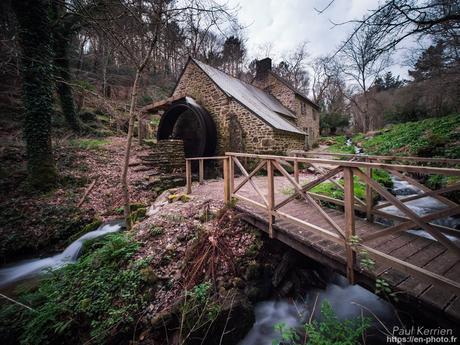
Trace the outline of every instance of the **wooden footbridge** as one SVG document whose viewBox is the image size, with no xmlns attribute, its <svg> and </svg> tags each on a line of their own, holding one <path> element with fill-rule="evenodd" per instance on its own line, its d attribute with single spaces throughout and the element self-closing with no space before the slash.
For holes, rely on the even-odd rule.
<svg viewBox="0 0 460 345">
<path fill-rule="evenodd" d="M 192 193 L 192 165 L 198 161 L 198 186 L 194 187 L 193 193 L 205 193 L 215 197 L 221 194 L 226 202 L 237 199 L 237 208 L 245 213 L 245 220 L 268 233 L 270 237 L 281 241 L 307 256 L 345 275 L 351 283 L 358 283 L 374 291 L 376 283 L 390 286 L 385 293 L 397 296 L 399 301 L 417 306 L 426 311 L 434 310 L 443 314 L 457 323 L 460 319 L 460 230 L 440 225 L 436 220 L 460 214 L 460 206 L 448 197 L 460 189 L 460 183 L 455 183 L 437 190 L 431 190 L 410 176 L 435 174 L 455 178 L 450 180 L 458 181 L 460 160 L 427 158 L 321 154 L 321 158 L 314 158 L 314 154 L 306 152 L 297 152 L 289 157 L 281 156 L 231 153 L 218 157 L 191 158 L 186 160 L 187 193 Z M 374 169 L 382 169 L 419 189 L 420 194 L 397 198 L 373 178 Z M 434 198 L 443 205 L 429 214 L 418 215 L 409 206 L 412 201 L 427 197 Z M 223 180 L 204 181 L 206 163 L 209 159 L 223 161 Z M 313 192 L 312 188 L 326 182 L 333 183 L 343 197 L 335 198 Z M 354 186 L 357 181 L 366 186 L 364 196 L 355 194 Z M 433 237 L 421 237 L 409 229 L 422 229 Z M 302 173 L 300 168 L 312 167 L 311 174 Z M 377 194 L 381 196 L 383 203 L 375 204 Z M 388 213 L 388 207 L 396 208 L 399 212 Z"/>
</svg>

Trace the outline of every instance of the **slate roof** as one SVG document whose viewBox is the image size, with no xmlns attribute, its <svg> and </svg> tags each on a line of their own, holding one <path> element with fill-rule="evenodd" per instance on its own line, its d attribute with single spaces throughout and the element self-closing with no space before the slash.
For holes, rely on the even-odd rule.
<svg viewBox="0 0 460 345">
<path fill-rule="evenodd" d="M 238 101 L 261 119 L 272 127 L 276 129 L 299 134 L 306 134 L 284 117 L 295 119 L 297 117 L 292 112 L 285 107 L 275 98 L 271 95 L 256 87 L 231 76 L 215 68 L 195 59 L 192 59 L 214 82 L 224 93 Z"/>
</svg>

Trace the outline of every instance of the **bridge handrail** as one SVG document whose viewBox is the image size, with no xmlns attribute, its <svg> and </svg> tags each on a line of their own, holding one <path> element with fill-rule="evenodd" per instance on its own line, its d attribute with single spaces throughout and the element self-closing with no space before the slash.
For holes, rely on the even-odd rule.
<svg viewBox="0 0 460 345">
<path fill-rule="evenodd" d="M 343 157 L 356 158 L 363 159 L 369 161 L 404 161 L 425 162 L 429 163 L 452 164 L 460 164 L 460 159 L 445 158 L 437 157 L 425 157 L 403 156 L 391 155 L 393 156 L 383 155 L 371 155 L 363 153 L 358 154 L 346 153 L 315 152 L 304 151 L 298 150 L 293 150 L 288 153 L 295 155 L 316 156 L 320 156 Z"/>
<path fill-rule="evenodd" d="M 285 161 L 289 161 L 301 163 L 312 163 L 335 166 L 340 166 L 354 168 L 375 168 L 387 170 L 394 170 L 406 172 L 415 172 L 429 174 L 437 174 L 451 176 L 460 176 L 460 169 L 456 168 L 432 167 L 408 165 L 365 162 L 342 160 L 336 160 L 316 158 L 307 158 L 291 156 L 282 156 L 272 155 L 226 152 L 226 156 L 242 157 L 247 158 L 254 158 L 268 160 L 276 160 L 280 159 Z"/>
<path fill-rule="evenodd" d="M 428 232 L 450 251 L 460 257 L 460 248 L 443 234 L 445 233 L 459 235 L 458 230 L 432 223 L 436 219 L 460 213 L 460 206 L 440 194 L 460 190 L 460 183 L 434 191 L 402 173 L 411 172 L 427 174 L 439 174 L 447 176 L 460 176 L 460 169 L 451 168 L 379 163 L 269 155 L 228 152 L 223 156 L 190 158 L 186 160 L 187 192 L 191 193 L 191 163 L 197 160 L 200 164 L 200 183 L 203 183 L 204 161 L 214 159 L 223 161 L 224 190 L 224 202 L 230 202 L 233 198 L 237 198 L 267 212 L 270 237 L 273 237 L 273 225 L 278 217 L 324 236 L 330 240 L 345 245 L 348 280 L 353 283 L 357 266 L 356 257 L 360 250 L 365 250 L 373 257 L 398 269 L 455 292 L 460 292 L 460 283 L 449 279 L 436 273 L 409 263 L 370 247 L 368 242 L 380 237 L 388 236 L 411 228 L 415 226 L 423 229 Z M 422 194 L 399 199 L 394 196 L 372 178 L 372 169 L 384 169 L 422 190 Z M 333 228 L 333 232 L 288 214 L 279 209 L 297 198 L 304 199 L 320 213 Z M 372 222 L 374 215 L 396 220 L 398 224 L 365 236 L 358 243 L 354 243 L 355 234 L 355 210 L 365 212 L 368 221 Z M 431 214 L 420 216 L 416 214 L 403 203 L 414 199 L 429 196 L 437 199 L 445 204 L 447 208 Z M 332 181 L 343 189 L 343 201 L 308 191 L 313 187 L 326 181 L 330 181 L 337 173 L 343 175 L 343 186 L 336 181 Z M 306 163 L 316 168 L 315 164 L 327 165 L 333 167 L 314 180 L 303 185 L 299 184 L 299 163 Z M 275 202 L 274 174 L 276 169 L 294 186 L 295 193 L 280 202 Z M 341 227 L 316 203 L 319 200 L 335 203 L 344 207 L 345 225 Z M 382 207 L 374 207 L 373 202 L 373 193 L 377 193 L 386 198 L 388 206 L 395 206 L 404 216 L 387 214 Z M 252 179 L 263 168 L 267 171 L 268 192 L 265 196 Z M 354 193 L 354 180 L 355 176 L 366 185 L 365 201 L 358 201 Z M 237 192 L 246 184 L 250 184 L 261 198 L 263 203 L 251 199 Z M 260 161 L 251 172 L 247 171 L 238 158 L 256 159 Z M 243 175 L 243 181 L 234 186 L 235 164 Z M 287 162 L 294 162 L 294 172 L 292 177 L 283 166 Z M 317 171 L 322 171 L 318 166 Z"/>
</svg>

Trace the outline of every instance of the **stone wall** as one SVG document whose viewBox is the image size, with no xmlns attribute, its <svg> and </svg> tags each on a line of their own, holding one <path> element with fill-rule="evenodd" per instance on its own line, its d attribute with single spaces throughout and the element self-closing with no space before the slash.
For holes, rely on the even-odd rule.
<svg viewBox="0 0 460 345">
<path fill-rule="evenodd" d="M 228 151 L 237 150 L 252 153 L 285 152 L 290 149 L 302 149 L 304 141 L 303 136 L 287 132 L 277 131 L 267 124 L 256 115 L 251 112 L 236 100 L 228 97 L 223 91 L 219 89 L 209 77 L 191 60 L 179 81 L 173 94 L 174 97 L 189 96 L 193 98 L 209 112 L 215 123 L 218 136 L 216 148 L 216 154 L 221 155 Z M 238 145 L 238 141 L 243 141 L 239 144 Z"/>
<path fill-rule="evenodd" d="M 318 140 L 319 136 L 319 126 L 320 128 L 319 119 L 319 113 L 317 109 L 313 107 L 301 97 L 297 96 L 296 99 L 296 111 L 297 117 L 296 121 L 297 127 L 307 132 L 308 136 L 308 143 L 310 148 Z M 302 103 L 305 104 L 305 111 L 306 112 L 302 113 Z"/>
<path fill-rule="evenodd" d="M 144 165 L 149 166 L 153 166 L 158 170 L 157 173 L 164 174 L 183 172 L 185 169 L 185 160 L 184 145 L 182 140 L 160 140 L 155 144 L 154 144 L 151 151 L 149 155 L 141 157 Z"/>
<path fill-rule="evenodd" d="M 282 81 L 271 73 L 268 73 L 264 79 L 256 79 L 253 81 L 253 85 L 267 91 L 280 101 L 283 105 L 294 113 L 297 117 L 295 121 L 297 127 L 302 130 L 308 133 L 308 143 L 310 148 L 316 142 L 319 137 L 319 113 L 311 104 L 307 102 L 301 97 L 297 96 L 295 92 Z M 305 103 L 305 115 L 301 112 L 302 103 Z"/>
</svg>

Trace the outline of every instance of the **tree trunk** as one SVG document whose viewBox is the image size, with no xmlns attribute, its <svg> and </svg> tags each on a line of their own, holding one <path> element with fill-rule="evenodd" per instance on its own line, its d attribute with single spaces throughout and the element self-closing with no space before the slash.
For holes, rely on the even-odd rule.
<svg viewBox="0 0 460 345">
<path fill-rule="evenodd" d="M 129 115 L 129 121 L 127 139 L 124 161 L 122 172 L 122 176 L 121 181 L 124 204 L 124 216 L 126 223 L 127 230 L 131 228 L 130 211 L 129 186 L 128 179 L 127 180 L 130 155 L 134 128 L 134 124 L 136 117 L 135 113 L 134 113 L 137 95 L 137 89 L 138 85 L 139 77 L 141 73 L 141 69 L 137 69 L 135 77 L 132 88 L 130 104 Z"/>
<path fill-rule="evenodd" d="M 76 112 L 72 88 L 70 86 L 72 78 L 71 79 L 70 65 L 68 56 L 69 46 L 72 34 L 72 22 L 67 22 L 62 19 L 63 7 L 63 3 L 59 3 L 55 0 L 52 3 L 52 16 L 55 22 L 55 26 L 53 32 L 53 40 L 54 60 L 56 80 L 57 91 L 59 98 L 62 111 L 67 123 L 71 129 L 78 132 L 81 128 Z"/>
<path fill-rule="evenodd" d="M 52 152 L 51 133 L 51 116 L 53 112 L 53 92 L 51 30 L 47 11 L 48 9 L 47 2 L 42 0 L 24 0 L 11 2 L 19 25 L 19 42 L 22 52 L 21 66 L 23 89 L 23 102 L 25 110 L 24 137 L 26 142 L 28 174 L 31 185 L 36 188 L 47 189 L 56 182 L 57 176 Z"/>
</svg>

